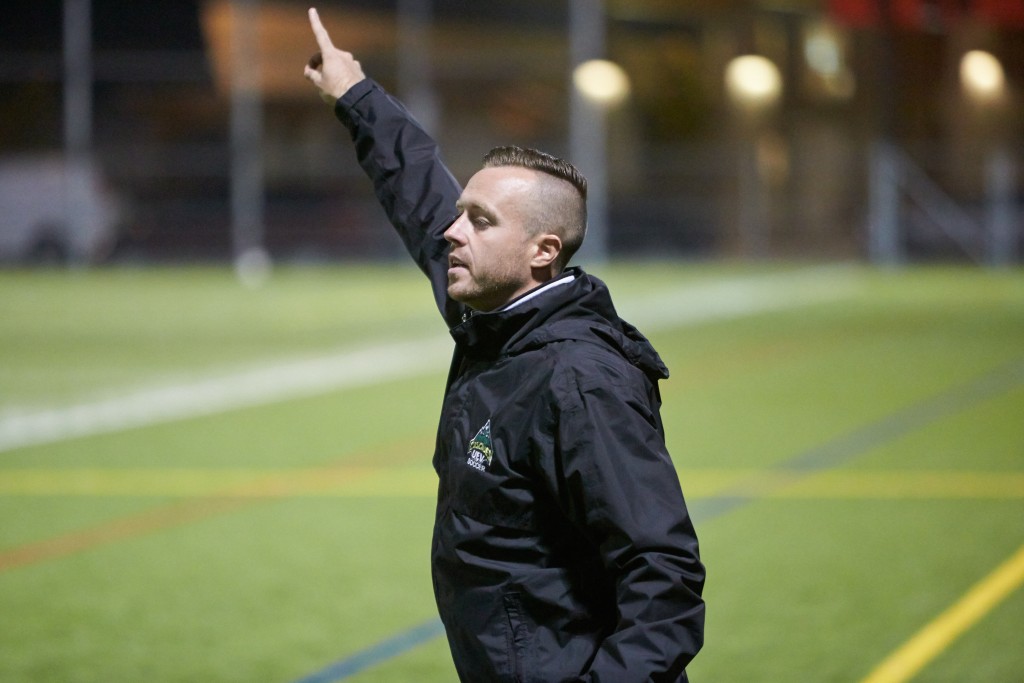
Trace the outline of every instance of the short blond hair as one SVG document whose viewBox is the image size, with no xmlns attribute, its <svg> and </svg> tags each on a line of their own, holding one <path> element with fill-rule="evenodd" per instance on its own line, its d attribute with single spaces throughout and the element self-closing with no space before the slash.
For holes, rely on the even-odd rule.
<svg viewBox="0 0 1024 683">
<path fill-rule="evenodd" d="M 552 182 L 542 182 L 538 190 L 536 206 L 526 207 L 531 217 L 530 226 L 533 233 L 546 232 L 555 234 L 562 240 L 562 248 L 558 260 L 559 267 L 563 269 L 584 241 L 587 224 L 587 180 L 575 166 L 567 161 L 538 150 L 513 146 L 494 147 L 483 159 L 483 168 L 506 167 L 518 167 L 536 171 Z"/>
</svg>

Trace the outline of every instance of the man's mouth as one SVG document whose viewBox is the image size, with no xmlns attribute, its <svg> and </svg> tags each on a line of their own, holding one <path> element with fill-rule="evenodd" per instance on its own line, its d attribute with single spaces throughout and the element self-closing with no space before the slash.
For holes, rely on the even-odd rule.
<svg viewBox="0 0 1024 683">
<path fill-rule="evenodd" d="M 448 261 L 449 271 L 460 268 L 469 270 L 464 262 L 457 258 L 449 255 Z"/>
</svg>

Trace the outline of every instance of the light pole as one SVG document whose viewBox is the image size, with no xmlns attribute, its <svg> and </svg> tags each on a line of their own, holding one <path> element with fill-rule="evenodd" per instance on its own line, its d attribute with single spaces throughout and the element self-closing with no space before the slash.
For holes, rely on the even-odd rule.
<svg viewBox="0 0 1024 683">
<path fill-rule="evenodd" d="M 738 178 L 739 205 L 737 218 L 740 250 L 750 256 L 760 256 L 766 252 L 769 244 L 769 224 L 767 188 L 763 176 L 758 147 L 767 119 L 780 100 L 783 85 L 780 71 L 772 61 L 760 55 L 743 55 L 735 58 L 728 63 L 724 74 L 726 90 L 733 104 L 737 116 L 740 139 Z"/>
<path fill-rule="evenodd" d="M 628 76 L 618 64 L 604 59 L 591 59 L 578 64 L 573 71 L 573 97 L 578 100 L 576 117 L 573 124 L 575 146 L 573 156 L 588 180 L 588 229 L 581 260 L 597 263 L 607 261 L 609 253 L 608 186 L 607 117 L 609 109 L 625 100 L 630 89 Z"/>
<path fill-rule="evenodd" d="M 402 100 L 424 128 L 433 135 L 437 135 L 440 121 L 440 107 L 433 84 L 431 61 L 431 50 L 430 31 L 433 18 L 433 0 L 398 0 L 397 11 L 397 85 Z"/>
<path fill-rule="evenodd" d="M 1007 267 L 1014 261 L 1017 249 L 1019 227 L 1015 219 L 1012 194 L 1015 186 L 1015 167 L 998 122 L 1006 99 L 1005 72 L 999 59 L 989 52 L 975 49 L 965 53 L 958 64 L 961 89 L 972 108 L 979 127 L 978 132 L 987 150 L 984 177 L 986 208 L 984 221 L 986 259 L 991 266 Z"/>
<path fill-rule="evenodd" d="M 569 0 L 570 84 L 570 106 L 569 137 L 570 159 L 588 179 L 588 218 L 587 237 L 576 259 L 584 263 L 599 263 L 608 259 L 607 139 L 607 125 L 605 108 L 601 103 L 587 98 L 576 82 L 578 70 L 588 61 L 603 58 L 605 50 L 605 14 L 602 0 Z"/>
<path fill-rule="evenodd" d="M 263 140 L 263 123 L 258 41 L 259 15 L 259 0 L 233 0 L 231 25 L 232 65 L 230 122 L 231 167 L 230 194 L 233 257 L 237 275 L 245 286 L 261 285 L 269 275 L 271 261 L 264 245 L 264 177 L 262 144 Z"/>
<path fill-rule="evenodd" d="M 88 230 L 88 207 L 92 201 L 89 186 L 92 180 L 92 122 L 93 108 L 92 81 L 91 0 L 65 0 L 63 7 L 63 42 L 64 76 L 63 122 L 65 154 L 65 173 L 64 213 L 70 235 L 78 235 Z M 73 262 L 80 257 L 73 248 L 69 248 L 68 257 Z M 73 237 L 68 244 L 76 243 Z"/>
</svg>

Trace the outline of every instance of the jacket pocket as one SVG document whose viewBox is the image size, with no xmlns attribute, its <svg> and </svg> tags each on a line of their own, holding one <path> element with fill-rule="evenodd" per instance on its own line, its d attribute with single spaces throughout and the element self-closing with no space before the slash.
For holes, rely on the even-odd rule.
<svg viewBox="0 0 1024 683">
<path fill-rule="evenodd" d="M 506 615 L 507 651 L 510 672 L 515 683 L 527 683 L 533 680 L 529 666 L 531 633 L 529 625 L 523 610 L 520 593 L 516 592 L 506 592 L 503 596 L 504 606 Z"/>
</svg>

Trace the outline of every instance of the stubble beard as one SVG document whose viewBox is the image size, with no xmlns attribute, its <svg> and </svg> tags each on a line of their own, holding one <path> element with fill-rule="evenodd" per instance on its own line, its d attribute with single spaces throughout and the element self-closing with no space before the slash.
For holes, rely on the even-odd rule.
<svg viewBox="0 0 1024 683">
<path fill-rule="evenodd" d="M 503 268 L 497 273 L 487 276 L 478 276 L 472 273 L 467 269 L 460 275 L 449 275 L 448 280 L 447 292 L 449 297 L 478 311 L 489 311 L 497 309 L 509 301 L 522 285 L 516 276 L 514 270 L 506 264 L 502 264 Z"/>
</svg>

